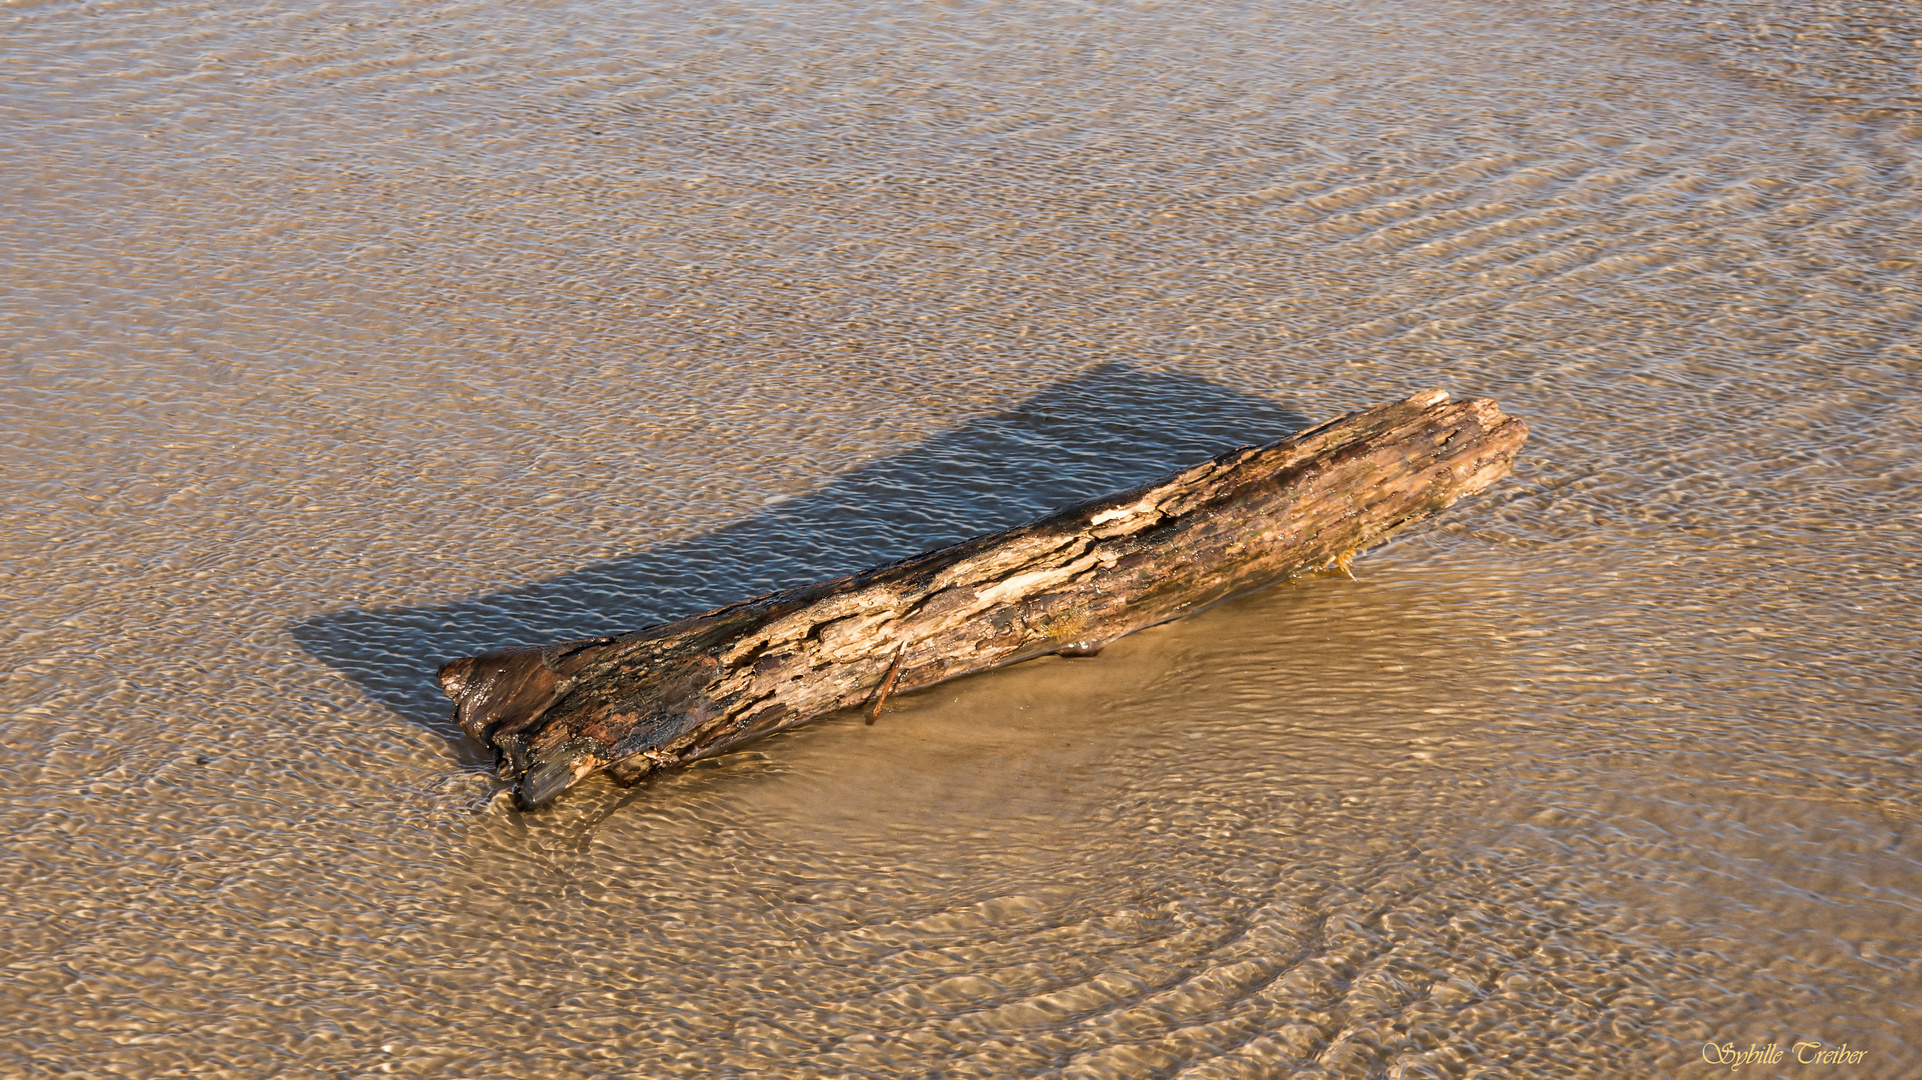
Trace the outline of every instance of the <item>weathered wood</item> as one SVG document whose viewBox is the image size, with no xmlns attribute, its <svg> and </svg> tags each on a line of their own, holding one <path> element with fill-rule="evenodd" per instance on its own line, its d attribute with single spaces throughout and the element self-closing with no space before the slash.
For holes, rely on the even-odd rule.
<svg viewBox="0 0 1922 1080">
<path fill-rule="evenodd" d="M 1119 637 L 1306 571 L 1347 565 L 1352 555 L 1506 476 L 1528 430 L 1486 398 L 1454 403 L 1438 389 L 1347 416 L 1262 447 L 1239 448 L 1150 484 L 1065 509 L 1045 519 L 831 581 L 769 594 L 681 620 L 619 635 L 467 657 L 443 666 L 439 678 L 466 733 L 497 750 L 500 773 L 532 807 L 603 768 L 629 784 L 658 769 L 704 758 L 823 715 L 902 692 L 1043 655 L 1092 655 Z"/>
</svg>

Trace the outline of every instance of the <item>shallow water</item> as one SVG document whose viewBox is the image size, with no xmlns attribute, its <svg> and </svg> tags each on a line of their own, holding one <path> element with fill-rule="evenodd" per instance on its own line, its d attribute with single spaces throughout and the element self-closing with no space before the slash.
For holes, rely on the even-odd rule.
<svg viewBox="0 0 1922 1080">
<path fill-rule="evenodd" d="M 1904 5 L 1733 2 L 507 5 L 478 1 L 263 9 L 112 3 L 0 7 L 11 87 L 0 99 L 0 357 L 10 446 L 4 513 L 0 1073 L 10 1076 L 1714 1076 L 1702 1044 L 1849 1044 L 1853 1066 L 1749 1065 L 1739 1075 L 1909 1077 L 1922 1070 L 1921 616 L 1917 616 L 1922 281 L 1922 26 Z M 1495 397 L 1535 432 L 1509 482 L 1357 563 L 1360 580 L 1306 579 L 1125 640 L 1092 660 L 1047 660 L 900 699 L 880 724 L 835 718 L 628 791 L 596 780 L 538 815 L 510 811 L 428 681 L 436 661 L 489 645 L 613 629 L 891 558 L 1429 385 Z"/>
</svg>

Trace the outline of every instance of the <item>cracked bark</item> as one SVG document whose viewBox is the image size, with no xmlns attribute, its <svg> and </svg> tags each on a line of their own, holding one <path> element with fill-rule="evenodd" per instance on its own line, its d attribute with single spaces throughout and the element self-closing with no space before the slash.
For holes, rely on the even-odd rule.
<svg viewBox="0 0 1922 1080">
<path fill-rule="evenodd" d="M 1437 389 L 1343 417 L 1265 446 L 1239 448 L 1155 482 L 1068 508 L 1039 521 L 834 580 L 774 593 L 634 632 L 465 658 L 444 665 L 439 678 L 466 733 L 497 751 L 499 774 L 514 781 L 522 805 L 536 806 L 599 770 L 628 785 L 658 769 L 690 762 L 871 699 L 898 660 L 891 692 L 906 693 L 953 678 L 1048 654 L 1092 655 L 1117 638 L 1306 571 L 1332 566 L 1502 478 L 1527 436 L 1527 426 L 1485 398 L 1453 403 Z"/>
</svg>

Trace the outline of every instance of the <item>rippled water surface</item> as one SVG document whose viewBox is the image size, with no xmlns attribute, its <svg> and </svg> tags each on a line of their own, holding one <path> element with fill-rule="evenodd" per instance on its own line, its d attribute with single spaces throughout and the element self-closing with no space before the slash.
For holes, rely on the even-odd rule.
<svg viewBox="0 0 1922 1080">
<path fill-rule="evenodd" d="M 1922 615 L 1917 614 L 1922 436 L 1922 24 L 1911 5 L 1782 0 L 745 4 L 342 1 L 308 6 L 27 2 L 0 5 L 0 291 L 7 467 L 0 471 L 0 701 L 0 1073 L 7 1076 L 1622 1077 L 1725 1075 L 1703 1043 L 1788 1050 L 1740 1076 L 1910 1077 L 1922 1072 Z M 1306 579 L 1122 641 L 1094 660 L 1044 660 L 901 699 L 876 727 L 838 717 L 628 791 L 595 780 L 540 814 L 509 809 L 429 682 L 435 662 L 488 646 L 626 627 L 906 554 L 1429 385 L 1495 397 L 1536 432 L 1509 482 L 1357 563 L 1360 580 Z M 1866 1052 L 1854 1065 L 1796 1065 L 1797 1041 Z"/>
</svg>

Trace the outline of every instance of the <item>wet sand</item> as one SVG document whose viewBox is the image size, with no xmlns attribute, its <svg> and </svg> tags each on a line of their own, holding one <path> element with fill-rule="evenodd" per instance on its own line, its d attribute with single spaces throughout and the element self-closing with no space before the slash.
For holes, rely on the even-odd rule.
<svg viewBox="0 0 1922 1080">
<path fill-rule="evenodd" d="M 1917 609 L 1922 97 L 1911 84 L 1922 31 L 1899 6 L 1415 3 L 413 6 L 351 1 L 308 13 L 108 4 L 0 8 L 15 90 L 1 101 L 0 347 L 11 466 L 0 474 L 0 661 L 8 672 L 0 737 L 0 1076 L 1719 1077 L 1703 1045 L 1849 1044 L 1855 1065 L 1745 1065 L 1739 1076 L 1912 1077 L 1922 1066 L 1922 742 Z M 536 815 L 510 809 L 430 682 L 435 663 L 482 647 L 622 628 L 897 557 L 1429 385 L 1496 398 L 1534 431 L 1514 478 L 1356 564 L 1359 580 L 1305 579 L 1127 639 L 1090 660 L 1045 660 L 895 701 L 879 725 L 838 717 L 628 791 L 597 780 Z"/>
</svg>

